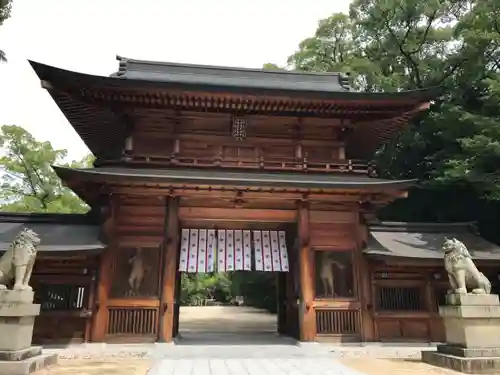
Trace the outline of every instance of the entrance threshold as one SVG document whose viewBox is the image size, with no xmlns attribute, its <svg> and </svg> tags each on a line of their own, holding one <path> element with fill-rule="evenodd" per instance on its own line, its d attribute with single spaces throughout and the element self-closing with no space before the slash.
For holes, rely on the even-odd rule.
<svg viewBox="0 0 500 375">
<path fill-rule="evenodd" d="M 226 333 L 222 332 L 208 332 L 182 332 L 174 340 L 175 344 L 181 346 L 227 346 L 225 345 L 237 346 L 256 345 L 263 346 L 267 345 L 296 346 L 298 341 L 288 336 L 280 335 L 274 332 L 268 332 L 264 331 L 258 332 L 230 332 Z"/>
</svg>

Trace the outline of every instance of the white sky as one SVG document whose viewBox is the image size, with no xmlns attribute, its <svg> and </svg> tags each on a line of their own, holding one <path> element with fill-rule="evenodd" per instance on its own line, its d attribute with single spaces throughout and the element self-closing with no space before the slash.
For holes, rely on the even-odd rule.
<svg viewBox="0 0 500 375">
<path fill-rule="evenodd" d="M 139 59 L 259 68 L 268 61 L 284 66 L 287 57 L 296 50 L 300 41 L 314 34 L 318 21 L 336 12 L 347 11 L 350 0 L 255 0 L 251 1 L 219 0 L 139 0 L 14 0 L 11 18 L 0 27 L 0 49 L 6 51 L 9 63 L 0 65 L 0 125 L 11 124 L 23 126 L 39 140 L 49 140 L 55 148 L 68 148 L 72 160 L 84 156 L 88 150 L 47 93 L 40 86 L 39 81 L 27 62 L 29 59 L 70 70 L 99 75 L 108 75 L 117 70 L 116 55 Z"/>
</svg>

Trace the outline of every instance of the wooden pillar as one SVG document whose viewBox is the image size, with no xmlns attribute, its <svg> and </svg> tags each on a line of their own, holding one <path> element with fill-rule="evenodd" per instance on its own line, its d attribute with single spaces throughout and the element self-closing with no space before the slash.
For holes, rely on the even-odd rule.
<svg viewBox="0 0 500 375">
<path fill-rule="evenodd" d="M 314 305 L 314 272 L 312 259 L 313 253 L 310 247 L 310 221 L 309 208 L 307 202 L 300 202 L 299 206 L 298 215 L 299 249 L 299 256 L 300 292 L 300 307 L 299 311 L 300 327 L 300 341 L 314 341 L 316 337 L 316 321 Z"/>
<path fill-rule="evenodd" d="M 91 328 L 91 341 L 96 342 L 102 342 L 105 338 L 108 313 L 107 306 L 109 292 L 112 280 L 112 270 L 113 258 L 116 246 L 115 237 L 115 217 L 116 203 L 115 198 L 111 196 L 107 206 L 106 219 L 102 227 L 103 233 L 106 239 L 107 247 L 101 256 L 98 273 L 98 280 L 96 296 L 93 312 Z"/>
<path fill-rule="evenodd" d="M 278 272 L 276 275 L 276 283 L 277 289 L 276 287 L 277 299 L 277 319 L 278 323 L 277 326 L 277 330 L 279 334 L 287 334 L 287 318 L 286 313 L 287 315 L 286 306 L 286 278 L 285 280 L 286 273 L 282 272 Z"/>
<path fill-rule="evenodd" d="M 96 295 L 97 284 L 98 280 L 97 269 L 93 268 L 91 271 L 91 278 L 92 276 L 91 282 L 89 285 L 89 291 L 87 297 L 86 305 L 89 310 L 93 312 L 95 311 Z M 92 335 L 93 323 L 94 321 L 91 315 L 90 318 L 86 319 L 85 326 L 84 338 L 84 342 L 88 342 L 92 340 Z M 100 257 L 99 260 L 100 262 Z"/>
<path fill-rule="evenodd" d="M 369 264 L 363 254 L 363 245 L 366 241 L 367 236 L 366 227 L 362 219 L 361 215 L 358 215 L 358 221 L 356 224 L 356 254 L 355 258 L 357 263 L 358 283 L 359 286 L 358 291 L 361 304 L 361 310 L 362 330 L 361 335 L 362 341 L 366 341 L 370 342 L 375 340 L 373 314 L 373 304 L 371 278 L 371 272 Z"/>
<path fill-rule="evenodd" d="M 177 271 L 176 275 L 175 290 L 175 299 L 174 320 L 173 337 L 177 337 L 179 333 L 179 327 L 180 309 L 181 295 L 182 281 L 181 276 L 182 278 L 182 273 Z M 178 266 L 178 256 L 177 258 L 177 268 Z"/>
<path fill-rule="evenodd" d="M 440 341 L 439 331 L 433 329 L 433 315 L 435 312 L 434 307 L 433 288 L 432 281 L 432 277 L 429 273 L 425 273 L 424 277 L 426 281 L 425 288 L 424 301 L 426 309 L 429 315 L 429 319 L 427 320 L 428 326 L 429 337 L 428 338 L 429 342 L 435 342 Z"/>
<path fill-rule="evenodd" d="M 177 270 L 177 255 L 179 244 L 179 219 L 178 212 L 179 202 L 178 197 L 169 197 L 167 201 L 166 214 L 166 234 L 163 249 L 163 270 L 161 294 L 160 305 L 160 317 L 159 342 L 171 342 L 173 338 L 174 318 L 175 310 L 175 290 Z"/>
</svg>

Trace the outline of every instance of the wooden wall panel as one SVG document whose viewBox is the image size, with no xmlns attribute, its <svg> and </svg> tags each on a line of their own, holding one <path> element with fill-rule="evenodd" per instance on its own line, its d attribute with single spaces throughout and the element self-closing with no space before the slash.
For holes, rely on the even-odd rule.
<svg viewBox="0 0 500 375">
<path fill-rule="evenodd" d="M 265 210 L 229 208 L 217 208 L 219 209 L 200 207 L 179 207 L 179 216 L 181 220 L 186 221 L 201 220 L 208 221 L 213 220 L 218 221 L 222 220 L 239 221 L 283 222 L 295 222 L 297 215 L 297 211 L 275 210 Z"/>
<path fill-rule="evenodd" d="M 133 153 L 141 154 L 142 155 L 147 155 L 151 153 L 155 154 L 168 156 L 172 154 L 174 150 L 174 140 L 168 135 L 164 135 L 160 133 L 141 133 L 134 136 L 133 141 Z"/>
<path fill-rule="evenodd" d="M 311 225 L 311 246 L 317 249 L 323 248 L 334 249 L 342 249 L 347 250 L 352 249 L 356 246 L 355 241 L 355 224 L 331 223 L 315 223 Z"/>
<path fill-rule="evenodd" d="M 180 158 L 198 158 L 212 159 L 218 156 L 225 158 L 251 159 L 256 160 L 260 157 L 276 160 L 285 158 L 292 159 L 297 156 L 296 149 L 299 139 L 303 147 L 302 156 L 306 156 L 310 162 L 327 162 L 339 159 L 339 150 L 343 144 L 339 139 L 340 129 L 345 126 L 340 120 L 270 116 L 245 116 L 247 124 L 246 129 L 247 136 L 243 142 L 233 139 L 231 132 L 232 117 L 228 114 L 214 113 L 183 112 L 151 110 L 141 109 L 130 115 L 134 118 L 133 145 L 132 154 L 144 156 L 168 157 L 177 152 Z M 176 145 L 175 139 L 179 140 L 178 147 Z"/>
<path fill-rule="evenodd" d="M 401 332 L 400 321 L 395 319 L 377 319 L 375 325 L 376 323 L 376 328 L 377 336 L 378 340 L 382 341 L 391 340 L 399 340 L 402 336 Z"/>
<path fill-rule="evenodd" d="M 395 317 L 391 319 L 387 318 L 377 318 L 375 322 L 379 340 L 382 341 L 415 341 L 422 342 L 429 341 L 430 334 L 429 329 L 429 323 L 428 319 L 423 318 L 409 317 L 405 318 L 401 317 Z"/>
<path fill-rule="evenodd" d="M 75 316 L 65 316 L 61 314 L 42 313 L 39 316 L 35 318 L 35 322 L 33 334 L 33 343 L 40 345 L 62 344 L 77 343 L 81 343 L 85 341 L 85 335 L 87 320 L 87 318 Z"/>
<path fill-rule="evenodd" d="M 130 236 L 131 233 L 136 234 L 143 233 L 153 235 L 161 235 L 163 230 L 163 226 L 165 215 L 165 211 L 163 206 L 165 201 L 165 197 L 127 197 L 119 200 L 117 204 L 116 211 L 115 227 L 118 237 L 125 235 Z"/>
<path fill-rule="evenodd" d="M 328 223 L 353 223 L 353 224 L 357 222 L 357 213 L 353 211 L 319 211 L 311 210 L 310 217 L 311 223 L 315 225 L 315 224 Z"/>
</svg>

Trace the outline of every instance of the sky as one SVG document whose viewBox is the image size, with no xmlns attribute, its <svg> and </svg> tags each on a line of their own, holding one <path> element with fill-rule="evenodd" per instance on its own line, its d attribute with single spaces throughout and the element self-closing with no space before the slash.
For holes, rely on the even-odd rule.
<svg viewBox="0 0 500 375">
<path fill-rule="evenodd" d="M 348 10 L 349 0 L 309 0 L 305 2 L 296 0 L 258 0 L 246 1 L 224 0 L 186 0 L 182 1 L 154 0 L 13 0 L 12 16 L 0 28 L 0 49 L 6 52 L 9 62 L 0 66 L 0 125 L 13 124 L 24 127 L 40 141 L 50 141 L 54 147 L 68 149 L 70 159 L 79 159 L 90 152 L 45 90 L 41 88 L 40 83 L 27 61 L 29 59 L 61 68 L 90 74 L 107 76 L 118 69 L 117 55 L 137 59 L 254 68 L 261 68 L 266 61 L 285 66 L 287 57 L 295 51 L 302 40 L 313 35 L 319 21 L 334 13 Z"/>
</svg>

